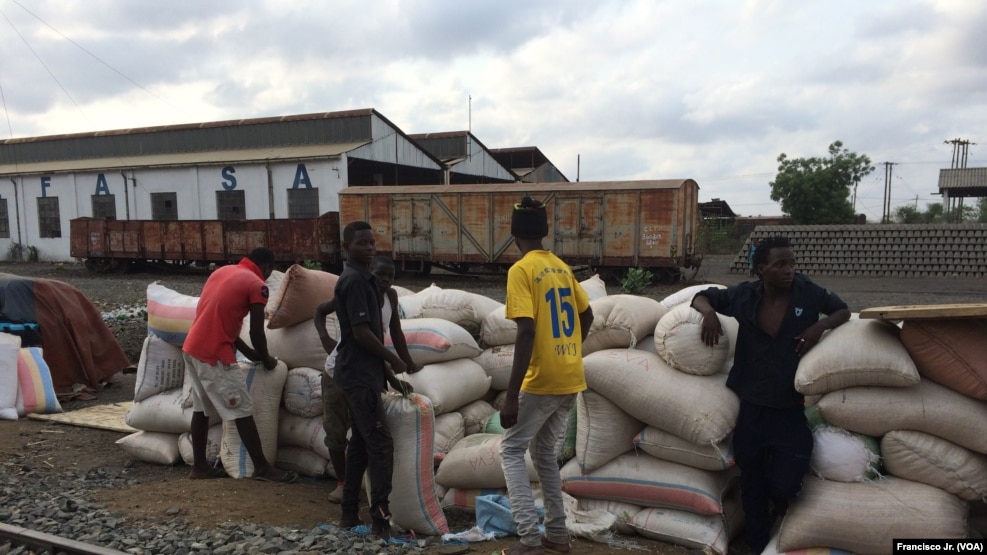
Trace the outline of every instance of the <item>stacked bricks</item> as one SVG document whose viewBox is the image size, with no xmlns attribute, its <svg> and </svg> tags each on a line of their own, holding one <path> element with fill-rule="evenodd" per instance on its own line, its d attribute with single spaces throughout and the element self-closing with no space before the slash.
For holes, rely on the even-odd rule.
<svg viewBox="0 0 987 555">
<path fill-rule="evenodd" d="M 730 266 L 730 271 L 747 274 L 749 270 L 748 261 L 750 246 L 763 238 L 777 235 L 789 237 L 797 260 L 797 270 L 807 275 L 826 276 L 899 277 L 946 277 L 979 278 L 987 277 L 987 224 L 862 225 L 757 226 Z"/>
</svg>

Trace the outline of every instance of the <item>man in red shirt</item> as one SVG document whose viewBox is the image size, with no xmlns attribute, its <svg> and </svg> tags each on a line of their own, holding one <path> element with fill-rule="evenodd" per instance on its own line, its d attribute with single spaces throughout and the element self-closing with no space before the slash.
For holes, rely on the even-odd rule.
<svg viewBox="0 0 987 555">
<path fill-rule="evenodd" d="M 258 247 L 236 265 L 224 266 L 214 271 L 206 281 L 197 306 L 195 318 L 183 346 L 183 354 L 191 385 L 193 415 L 191 421 L 191 440 L 194 460 L 190 479 L 200 479 L 221 476 L 209 467 L 206 458 L 207 437 L 210 417 L 217 416 L 224 421 L 234 421 L 241 440 L 253 462 L 254 478 L 268 481 L 291 482 L 298 478 L 296 473 L 278 470 L 266 459 L 253 414 L 252 399 L 236 363 L 237 349 L 252 361 L 262 362 L 267 370 L 273 370 L 278 363 L 268 352 L 264 324 L 264 309 L 269 296 L 266 280 L 274 269 L 275 258 L 270 248 Z M 238 337 L 246 314 L 250 315 L 250 337 L 253 349 Z"/>
</svg>

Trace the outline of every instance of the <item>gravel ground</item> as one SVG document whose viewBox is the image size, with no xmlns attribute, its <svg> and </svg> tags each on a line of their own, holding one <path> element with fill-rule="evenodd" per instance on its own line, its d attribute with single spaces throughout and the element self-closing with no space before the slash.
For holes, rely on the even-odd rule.
<svg viewBox="0 0 987 555">
<path fill-rule="evenodd" d="M 304 480 L 288 486 L 244 480 L 186 480 L 187 468 L 158 466 L 128 459 L 114 443 L 124 434 L 26 419 L 0 423 L 0 522 L 66 536 L 133 553 L 445 553 L 463 548 L 452 545 L 439 545 L 435 537 L 424 543 L 386 544 L 369 541 L 367 537 L 339 530 L 330 524 L 339 520 L 338 507 L 324 501 L 330 485 L 324 480 Z M 82 291 L 106 316 L 107 323 L 133 364 L 137 363 L 147 324 L 140 312 L 145 306 L 147 284 L 156 281 L 183 294 L 198 295 L 207 276 L 203 271 L 150 271 L 121 275 L 93 275 L 77 264 L 0 263 L 0 272 L 65 281 Z M 819 277 L 814 280 L 840 294 L 855 312 L 868 307 L 899 305 L 985 302 L 985 280 L 944 278 L 849 278 Z M 504 301 L 504 276 L 465 277 L 434 274 L 428 278 L 400 276 L 395 284 L 417 291 L 431 284 L 470 291 Z M 727 271 L 732 256 L 708 256 L 693 282 L 649 287 L 644 294 L 659 300 L 685 286 L 701 283 L 733 284 L 749 278 Z M 65 410 L 133 399 L 134 374 L 121 373 L 91 401 L 69 401 L 62 404 Z M 636 537 L 623 539 L 623 547 L 662 553 L 685 553 L 681 548 Z M 453 510 L 446 513 L 454 533 L 472 528 L 473 514 Z M 576 552 L 594 554 L 611 553 L 616 547 L 579 540 L 573 545 Z M 511 545 L 513 538 L 465 547 L 471 551 L 488 553 Z M 608 285 L 610 294 L 621 292 L 619 285 Z M 0 553 L 7 547 L 0 540 Z"/>
</svg>

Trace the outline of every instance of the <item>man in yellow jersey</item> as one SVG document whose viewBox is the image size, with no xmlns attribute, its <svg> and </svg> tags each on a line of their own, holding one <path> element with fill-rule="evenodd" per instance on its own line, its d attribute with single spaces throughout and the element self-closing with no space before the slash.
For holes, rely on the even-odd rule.
<svg viewBox="0 0 987 555">
<path fill-rule="evenodd" d="M 563 433 L 577 393 L 586 389 L 581 346 L 593 320 L 588 297 L 567 264 L 541 245 L 548 232 L 546 209 L 542 203 L 527 196 L 513 208 L 511 232 L 523 257 L 508 270 L 506 316 L 517 323 L 514 361 L 505 401 L 501 411 L 501 422 L 506 431 L 502 442 L 501 453 L 513 518 L 518 528 L 519 542 L 503 552 L 512 555 L 542 554 L 545 549 L 564 553 L 571 550 L 566 526 L 556 448 Z M 542 487 L 545 509 L 544 523 L 545 535 L 541 534 L 525 462 L 525 453 L 529 449 Z"/>
</svg>

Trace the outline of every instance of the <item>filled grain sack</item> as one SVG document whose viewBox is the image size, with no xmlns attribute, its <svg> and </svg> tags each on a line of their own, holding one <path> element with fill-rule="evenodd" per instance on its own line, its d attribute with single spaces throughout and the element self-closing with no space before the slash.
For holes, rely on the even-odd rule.
<svg viewBox="0 0 987 555">
<path fill-rule="evenodd" d="M 646 507 L 661 507 L 679 509 L 705 515 L 722 514 L 722 496 L 729 488 L 736 474 L 734 470 L 712 472 L 658 459 L 646 454 L 627 453 L 589 473 L 583 474 L 575 460 L 569 462 L 561 469 L 563 490 L 578 498 L 590 498 L 614 500 Z"/>
<path fill-rule="evenodd" d="M 17 399 L 19 391 L 19 386 L 17 366 L 20 350 L 21 341 L 19 337 L 10 334 L 0 333 L 0 336 L 4 336 L 0 341 L 0 420 L 18 420 Z"/>
<path fill-rule="evenodd" d="M 661 429 L 648 425 L 633 437 L 633 444 L 642 451 L 657 458 L 701 469 L 713 471 L 723 470 L 733 467 L 735 463 L 732 445 L 732 438 L 728 437 L 718 443 L 701 445 L 689 442 Z"/>
<path fill-rule="evenodd" d="M 415 294 L 415 292 L 407 288 L 400 286 L 391 284 L 391 287 L 396 293 L 398 297 L 409 296 Z"/>
<path fill-rule="evenodd" d="M 461 407 L 456 411 L 462 415 L 465 435 L 470 435 L 483 432 L 487 421 L 496 411 L 489 403 L 481 399 L 479 399 Z"/>
<path fill-rule="evenodd" d="M 399 304 L 400 312 L 403 313 L 403 319 L 415 319 L 423 317 L 422 310 L 423 303 L 434 293 L 441 291 L 441 288 L 433 283 L 428 287 L 411 295 L 399 296 Z"/>
<path fill-rule="evenodd" d="M 660 428 L 692 443 L 701 444 L 715 444 L 724 440 L 733 431 L 739 410 L 739 398 L 725 386 L 726 375 L 694 376 L 676 370 L 658 356 L 644 351 L 625 349 L 609 349 L 584 356 L 585 374 L 588 388 L 604 396 L 630 415 L 647 424 Z"/>
<path fill-rule="evenodd" d="M 408 349 L 413 361 L 420 366 L 464 358 L 474 358 L 482 352 L 476 341 L 468 331 L 459 325 L 444 319 L 419 317 L 415 319 L 401 321 L 402 331 L 406 341 Z M 393 350 L 393 345 L 389 333 L 385 338 L 384 345 Z"/>
<path fill-rule="evenodd" d="M 484 371 L 491 379 L 491 389 L 501 391 L 507 390 L 513 365 L 515 346 L 511 344 L 491 347 L 484 350 L 474 360 L 483 367 Z"/>
<path fill-rule="evenodd" d="M 725 496 L 723 502 L 723 515 L 701 515 L 681 510 L 662 508 L 644 508 L 628 520 L 628 525 L 642 536 L 655 540 L 667 542 L 693 550 L 720 555 L 726 555 L 730 541 L 743 527 L 744 517 L 739 495 L 739 488 L 733 488 Z"/>
<path fill-rule="evenodd" d="M 823 546 L 833 547 L 857 553 L 880 554 L 892 554 L 894 547 L 893 538 L 966 538 L 967 504 L 950 493 L 934 487 L 894 477 L 852 484 L 807 477 L 800 495 L 791 505 L 782 523 L 776 549 L 780 552 Z"/>
<path fill-rule="evenodd" d="M 586 293 L 590 301 L 607 296 L 606 284 L 599 274 L 595 274 L 591 277 L 579 282 Z"/>
<path fill-rule="evenodd" d="M 987 456 L 971 451 L 944 439 L 921 432 L 908 430 L 895 430 L 884 435 L 880 443 L 885 467 L 889 473 L 897 477 L 937 487 L 968 501 L 987 501 Z"/>
<path fill-rule="evenodd" d="M 15 402 L 15 409 L 18 416 L 25 416 L 29 414 L 44 414 L 61 413 L 62 409 L 54 388 L 51 371 L 44 357 L 43 349 L 39 347 L 23 347 L 18 350 L 17 361 L 17 392 Z"/>
<path fill-rule="evenodd" d="M 448 524 L 436 495 L 433 462 L 434 413 L 428 399 L 418 394 L 412 394 L 406 397 L 393 393 L 385 393 L 382 398 L 385 420 L 394 440 L 394 468 L 392 478 L 393 487 L 390 499 L 391 520 L 397 526 L 405 530 L 411 530 L 417 535 L 438 536 L 449 532 Z"/>
<path fill-rule="evenodd" d="M 503 305 L 489 312 L 483 319 L 480 324 L 479 338 L 480 344 L 487 347 L 505 345 L 512 345 L 516 342 L 517 326 L 513 320 L 506 318 L 506 309 Z"/>
<path fill-rule="evenodd" d="M 274 463 L 276 467 L 283 470 L 294 471 L 300 475 L 315 478 L 321 478 L 331 473 L 331 465 L 328 460 L 316 453 L 304 448 L 292 446 L 279 446 Z"/>
<path fill-rule="evenodd" d="M 132 405 L 128 410 L 124 419 L 127 425 L 138 430 L 179 434 L 190 431 L 190 427 L 192 415 L 191 401 L 186 408 L 184 404 L 183 389 L 177 388 L 154 395 Z M 210 424 L 219 424 L 219 418 L 210 419 Z"/>
<path fill-rule="evenodd" d="M 448 452 L 436 472 L 435 479 L 438 483 L 447 488 L 481 489 L 486 488 L 506 488 L 506 481 L 503 470 L 500 449 L 503 435 L 480 433 L 464 437 Z M 530 452 L 526 452 L 525 457 L 529 478 L 534 482 L 540 481 L 531 460 Z"/>
<path fill-rule="evenodd" d="M 311 368 L 324 368 L 327 355 L 311 317 L 309 319 L 293 325 L 277 328 L 267 328 L 266 335 L 268 350 L 270 355 L 284 362 L 288 368 L 306 367 Z M 249 343 L 249 323 L 241 332 L 241 338 L 245 333 L 248 339 L 244 342 Z M 333 319 L 336 315 L 330 315 Z"/>
<path fill-rule="evenodd" d="M 643 423 L 620 409 L 617 405 L 598 393 L 591 390 L 585 390 L 577 395 L 575 407 L 576 413 L 575 457 L 583 472 L 591 471 L 634 449 L 633 437 L 644 427 Z"/>
<path fill-rule="evenodd" d="M 181 347 L 194 319 L 197 305 L 199 298 L 179 293 L 161 285 L 157 281 L 147 285 L 147 324 L 149 333 L 157 336 L 175 346 Z"/>
<path fill-rule="evenodd" d="M 636 343 L 633 349 L 640 350 L 654 354 L 658 354 L 657 346 L 656 345 L 654 335 L 644 338 L 640 341 Z"/>
<path fill-rule="evenodd" d="M 946 439 L 973 451 L 987 454 L 987 434 L 983 434 L 983 423 L 987 421 L 987 403 L 967 397 L 928 380 L 923 380 L 913 387 L 856 387 L 832 392 L 823 396 L 817 404 L 824 419 L 833 425 L 862 434 L 879 437 L 893 430 L 915 430 Z"/>
<path fill-rule="evenodd" d="M 814 445 L 810 460 L 810 468 L 816 475 L 825 479 L 843 482 L 858 482 L 875 479 L 880 476 L 881 453 L 877 440 L 871 437 L 851 432 L 835 426 L 821 425 L 815 427 L 812 432 Z"/>
<path fill-rule="evenodd" d="M 653 338 L 657 353 L 673 367 L 686 373 L 703 376 L 719 373 L 726 362 L 731 356 L 739 328 L 737 321 L 733 318 L 717 315 L 724 333 L 719 339 L 718 343 L 711 347 L 706 345 L 701 338 L 701 329 L 704 318 L 700 313 L 684 302 L 673 308 L 660 319 L 653 331 Z"/>
<path fill-rule="evenodd" d="M 171 389 L 180 388 L 183 384 L 185 369 L 185 363 L 181 348 L 168 343 L 156 335 L 149 334 L 144 341 L 139 359 L 135 381 L 134 401 L 141 401 L 151 396 Z"/>
<path fill-rule="evenodd" d="M 139 431 L 121 438 L 115 442 L 125 453 L 137 460 L 154 464 L 171 466 L 181 462 L 182 458 L 179 449 L 179 434 Z"/>
<path fill-rule="evenodd" d="M 987 401 L 987 319 L 958 319 L 908 320 L 903 322 L 900 339 L 922 376 L 948 388 L 973 398 Z"/>
<path fill-rule="evenodd" d="M 726 286 L 718 284 L 700 284 L 686 287 L 665 297 L 659 301 L 661 305 L 670 310 L 683 303 L 690 303 L 695 295 L 700 292 L 712 287 L 725 290 Z"/>
<path fill-rule="evenodd" d="M 439 318 L 458 324 L 468 331 L 473 335 L 479 335 L 481 324 L 485 317 L 493 311 L 505 305 L 488 297 L 466 291 L 454 289 L 441 289 L 427 296 L 423 301 L 421 307 L 421 318 Z"/>
<path fill-rule="evenodd" d="M 483 397 L 490 388 L 490 379 L 479 365 L 468 357 L 425 365 L 419 372 L 412 374 L 400 374 L 399 378 L 411 384 L 415 392 L 424 395 L 430 399 L 434 413 L 438 415 L 455 410 Z"/>
<path fill-rule="evenodd" d="M 325 459 L 329 459 L 329 453 L 325 443 L 325 434 L 322 415 L 315 417 L 306 417 L 295 415 L 281 408 L 278 421 L 278 446 L 293 446 L 303 448 L 314 452 Z"/>
<path fill-rule="evenodd" d="M 265 282 L 268 287 L 269 299 L 268 305 L 265 306 L 265 319 L 270 318 L 270 313 L 273 308 L 270 302 L 280 298 L 280 289 L 285 277 L 285 272 L 278 270 L 273 270 Z"/>
<path fill-rule="evenodd" d="M 659 320 L 668 310 L 653 299 L 635 295 L 619 294 L 603 297 L 590 302 L 594 319 L 582 348 L 584 355 L 608 348 L 630 348 L 635 346 L 637 342 L 652 334 Z"/>
<path fill-rule="evenodd" d="M 836 328 L 826 332 L 819 343 L 801 358 L 795 375 L 795 388 L 805 395 L 814 395 L 859 386 L 907 387 L 918 383 L 919 377 L 916 367 L 898 337 L 899 330 L 895 325 L 879 320 L 851 320 Z"/>
<path fill-rule="evenodd" d="M 296 367 L 288 370 L 284 390 L 284 407 L 289 413 L 303 417 L 314 417 L 321 416 L 323 412 L 322 385 L 322 375 L 324 371 L 322 368 Z"/>
<path fill-rule="evenodd" d="M 253 417 L 259 434 L 264 455 L 269 462 L 274 462 L 278 445 L 278 432 L 279 410 L 288 369 L 281 360 L 274 369 L 268 371 L 259 363 L 240 363 L 239 371 L 244 378 L 253 403 Z M 243 478 L 253 476 L 254 464 L 240 438 L 234 421 L 225 421 L 223 425 L 223 434 L 220 450 L 220 458 L 227 473 L 234 478 Z"/>
<path fill-rule="evenodd" d="M 439 465 L 442 461 L 447 453 L 465 436 L 465 428 L 462 415 L 458 412 L 453 411 L 435 417 L 435 436 L 433 442 L 433 460 L 435 465 Z"/>
<path fill-rule="evenodd" d="M 477 505 L 476 498 L 486 496 L 499 496 L 508 497 L 508 490 L 504 487 L 499 488 L 449 488 L 442 492 L 441 502 L 442 508 L 454 508 L 468 511 L 475 512 Z M 543 501 L 540 484 L 533 481 L 531 487 L 536 506 L 543 506 Z M 437 489 L 444 489 L 444 487 L 438 484 Z"/>
<path fill-rule="evenodd" d="M 627 535 L 636 535 L 637 533 L 635 529 L 629 526 L 628 521 L 635 515 L 643 509 L 641 506 L 622 502 L 603 499 L 577 498 L 579 508 L 586 511 L 601 510 L 606 511 L 614 516 L 614 529 L 617 533 Z"/>
<path fill-rule="evenodd" d="M 206 461 L 210 467 L 215 467 L 220 466 L 219 455 L 223 432 L 223 428 L 221 423 L 209 426 L 207 434 L 206 449 L 205 453 Z M 190 432 L 184 432 L 179 436 L 178 443 L 179 452 L 183 461 L 190 466 L 194 464 L 194 455 L 191 442 L 191 436 Z"/>
<path fill-rule="evenodd" d="M 312 319 L 315 307 L 319 304 L 332 299 L 334 295 L 334 289 L 339 277 L 331 273 L 318 270 L 311 270 L 295 263 L 286 272 L 277 292 L 268 304 L 269 321 L 268 328 L 272 330 L 295 325 Z"/>
</svg>

